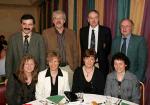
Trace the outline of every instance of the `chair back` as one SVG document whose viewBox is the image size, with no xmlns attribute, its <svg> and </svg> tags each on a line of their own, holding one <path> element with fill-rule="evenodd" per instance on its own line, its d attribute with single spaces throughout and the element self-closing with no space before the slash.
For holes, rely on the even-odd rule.
<svg viewBox="0 0 150 105">
<path fill-rule="evenodd" d="M 140 101 L 140 105 L 145 105 L 145 88 L 144 83 L 140 82 L 140 90 L 141 96 Z"/>
</svg>

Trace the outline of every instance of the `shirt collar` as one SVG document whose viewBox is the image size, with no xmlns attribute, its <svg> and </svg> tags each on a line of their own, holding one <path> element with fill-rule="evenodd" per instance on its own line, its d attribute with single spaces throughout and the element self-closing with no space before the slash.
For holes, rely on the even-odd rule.
<svg viewBox="0 0 150 105">
<path fill-rule="evenodd" d="M 129 73 L 128 70 L 126 70 L 122 81 L 125 80 L 130 80 L 131 77 L 127 74 Z M 113 78 L 118 81 L 117 78 L 117 74 L 115 70 L 114 72 L 115 76 Z"/>
<path fill-rule="evenodd" d="M 62 33 L 58 33 L 60 32 L 55 28 L 54 28 L 56 33 L 58 34 L 56 35 L 64 35 L 65 31 L 65 27 Z"/>
<path fill-rule="evenodd" d="M 122 34 L 122 39 L 125 38 L 130 39 L 131 35 L 130 33 L 129 35 L 126 36 L 128 37 L 124 37 Z"/>
<path fill-rule="evenodd" d="M 24 38 L 27 34 L 30 38 L 32 33 L 26 34 L 23 32 L 22 33 L 22 34 Z"/>
<path fill-rule="evenodd" d="M 48 68 L 46 73 L 45 77 L 49 77 L 50 76 L 51 78 L 50 68 Z M 61 72 L 60 68 L 58 68 L 58 75 L 56 76 L 63 76 L 62 71 Z"/>
<path fill-rule="evenodd" d="M 95 28 L 92 28 L 90 25 L 90 30 L 93 30 L 94 29 L 95 31 L 99 31 L 98 30 L 99 25 L 98 24 Z"/>
</svg>

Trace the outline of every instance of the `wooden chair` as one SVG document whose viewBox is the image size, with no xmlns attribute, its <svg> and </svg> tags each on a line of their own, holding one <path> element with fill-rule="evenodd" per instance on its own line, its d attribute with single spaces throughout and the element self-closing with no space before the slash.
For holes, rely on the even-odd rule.
<svg viewBox="0 0 150 105">
<path fill-rule="evenodd" d="M 140 82 L 140 88 L 141 96 L 140 101 L 140 105 L 145 105 L 145 88 L 144 83 Z"/>
</svg>

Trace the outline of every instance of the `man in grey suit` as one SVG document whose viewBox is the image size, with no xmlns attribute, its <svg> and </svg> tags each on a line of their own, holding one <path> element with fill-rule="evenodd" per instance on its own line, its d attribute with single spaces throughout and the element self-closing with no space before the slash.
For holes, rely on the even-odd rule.
<svg viewBox="0 0 150 105">
<path fill-rule="evenodd" d="M 129 19 L 123 19 L 120 24 L 120 29 L 121 35 L 116 37 L 113 41 L 112 44 L 112 55 L 113 55 L 118 52 L 121 52 L 125 54 L 129 59 L 131 63 L 129 71 L 130 71 L 135 74 L 140 81 L 143 81 L 145 77 L 146 64 L 147 58 L 147 50 L 146 43 L 144 37 L 132 34 L 133 25 L 134 25 L 133 21 Z"/>
<path fill-rule="evenodd" d="M 6 56 L 6 61 L 5 65 L 6 69 L 6 78 L 7 90 L 6 92 L 8 104 L 13 104 L 9 101 L 13 100 L 13 87 L 14 89 L 13 82 L 14 84 L 13 78 L 13 74 L 16 73 L 17 70 L 19 66 L 20 62 L 22 58 L 25 54 L 31 54 L 36 60 L 39 66 L 39 70 L 44 70 L 45 68 L 46 61 L 45 58 L 45 46 L 44 41 L 42 37 L 42 35 L 38 34 L 33 32 L 33 29 L 35 24 L 35 20 L 33 16 L 29 14 L 26 14 L 22 16 L 20 20 L 22 29 L 21 32 L 16 33 L 10 37 L 8 45 L 8 48 Z"/>
</svg>

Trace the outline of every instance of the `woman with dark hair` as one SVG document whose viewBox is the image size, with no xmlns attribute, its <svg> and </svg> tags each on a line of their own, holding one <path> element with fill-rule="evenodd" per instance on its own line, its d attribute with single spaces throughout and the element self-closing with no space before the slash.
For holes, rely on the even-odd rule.
<svg viewBox="0 0 150 105">
<path fill-rule="evenodd" d="M 72 91 L 75 92 L 81 92 L 86 93 L 99 94 L 103 95 L 104 93 L 105 81 L 103 73 L 96 67 L 95 68 L 95 64 L 96 52 L 92 49 L 87 49 L 85 53 L 83 58 L 84 64 L 83 66 L 76 69 L 73 76 L 73 82 Z"/>
<path fill-rule="evenodd" d="M 9 97 L 8 100 L 9 98 L 8 103 L 8 105 L 21 105 L 28 102 L 35 100 L 35 86 L 37 82 L 38 71 L 38 67 L 37 63 L 34 58 L 30 55 L 26 54 L 28 55 L 23 56 L 23 57 L 20 64 L 19 69 L 18 69 L 16 74 L 13 75 L 14 84 L 12 88 L 13 89 L 9 91 L 12 92 L 13 96 L 14 97 Z M 8 82 L 8 86 L 10 81 L 11 83 L 11 81 L 10 79 Z"/>
<path fill-rule="evenodd" d="M 139 82 L 136 76 L 132 73 L 128 71 L 129 67 L 130 67 L 130 63 L 128 57 L 122 53 L 119 53 L 115 54 L 112 58 L 112 60 L 111 65 L 114 70 L 112 73 L 108 74 L 105 87 L 105 95 L 119 98 L 127 100 L 132 102 L 139 103 L 140 99 L 140 97 Z"/>
</svg>

